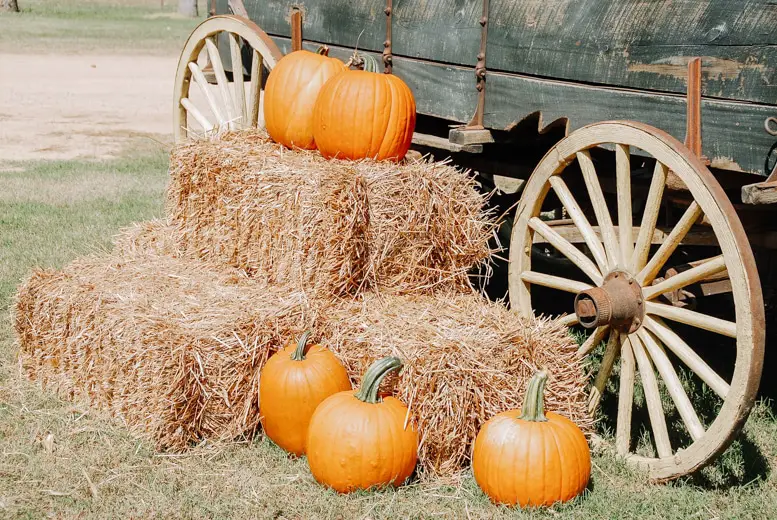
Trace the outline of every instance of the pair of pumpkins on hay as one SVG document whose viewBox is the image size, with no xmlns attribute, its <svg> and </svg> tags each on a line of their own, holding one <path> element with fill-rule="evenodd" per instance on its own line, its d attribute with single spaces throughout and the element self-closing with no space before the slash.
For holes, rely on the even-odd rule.
<svg viewBox="0 0 777 520">
<path fill-rule="evenodd" d="M 325 158 L 390 160 L 397 161 L 403 159 L 411 144 L 416 118 L 415 102 L 409 87 L 395 75 L 379 73 L 376 60 L 370 55 L 362 56 L 355 52 L 347 64 L 328 56 L 326 48 L 322 47 L 318 53 L 303 50 L 295 51 L 283 57 L 271 71 L 265 89 L 264 112 L 266 128 L 271 138 L 289 148 L 318 149 Z M 350 65 L 364 68 L 351 70 Z"/>
<path fill-rule="evenodd" d="M 296 344 L 291 343 L 268 360 L 260 375 L 260 420 L 266 435 L 281 448 L 297 456 L 306 454 L 311 472 L 317 481 L 342 493 L 391 485 L 402 485 L 411 475 L 416 467 L 419 436 L 412 424 L 407 406 L 393 396 L 381 397 L 378 392 L 381 382 L 390 372 L 401 370 L 402 361 L 394 356 L 378 360 L 369 367 L 358 390 L 353 391 L 346 370 L 331 351 L 318 344 L 308 346 L 310 332 L 305 332 Z M 571 420 L 554 413 L 544 411 L 544 393 L 548 374 L 542 370 L 532 378 L 528 386 L 522 411 L 512 410 L 498 414 L 483 425 L 475 441 L 472 458 L 473 473 L 477 484 L 495 502 L 509 505 L 542 506 L 570 500 L 581 493 L 587 486 L 591 469 L 590 453 L 583 433 Z"/>
</svg>

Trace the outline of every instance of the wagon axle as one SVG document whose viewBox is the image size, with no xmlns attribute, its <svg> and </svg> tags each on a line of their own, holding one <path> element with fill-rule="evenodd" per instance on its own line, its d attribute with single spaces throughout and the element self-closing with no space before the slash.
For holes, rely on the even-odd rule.
<svg viewBox="0 0 777 520">
<path fill-rule="evenodd" d="M 577 294 L 575 298 L 575 312 L 581 325 L 590 329 L 608 325 L 624 333 L 633 333 L 640 327 L 644 319 L 644 300 L 641 287 L 629 273 L 621 271 L 614 271 L 605 278 L 602 286 L 588 289 Z"/>
</svg>

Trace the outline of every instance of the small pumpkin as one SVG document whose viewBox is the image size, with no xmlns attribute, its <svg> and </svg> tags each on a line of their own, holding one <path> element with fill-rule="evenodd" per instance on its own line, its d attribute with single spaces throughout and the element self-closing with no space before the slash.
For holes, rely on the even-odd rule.
<svg viewBox="0 0 777 520">
<path fill-rule="evenodd" d="M 266 128 L 271 138 L 289 148 L 315 149 L 313 130 L 313 109 L 321 88 L 329 79 L 347 70 L 345 64 L 337 59 L 328 57 L 326 47 L 322 47 L 317 54 L 303 49 L 286 55 L 278 62 L 269 75 L 264 92 L 264 115 Z"/>
<path fill-rule="evenodd" d="M 405 156 L 411 144 L 416 118 L 416 108 L 413 94 L 407 85 L 397 76 L 377 72 L 377 61 L 368 54 L 362 58 L 355 54 L 353 60 L 364 60 L 364 70 L 349 70 L 330 79 L 322 88 L 314 109 L 314 137 L 321 154 L 327 158 L 392 160 L 399 161 Z"/>
<path fill-rule="evenodd" d="M 548 375 L 542 370 L 530 380 L 521 410 L 514 410 L 500 413 L 485 423 L 476 437 L 473 453 L 473 473 L 478 486 L 495 502 L 509 505 L 532 506 L 549 506 L 555 503 L 570 500 L 584 491 L 590 478 L 591 464 L 589 447 L 581 430 L 571 420 L 552 412 L 544 413 L 544 391 Z"/>
<path fill-rule="evenodd" d="M 313 414 L 308 432 L 307 455 L 311 472 L 318 482 L 339 492 L 347 492 L 379 486 L 400 485 L 412 474 L 417 462 L 418 434 L 407 420 L 408 408 L 399 400 L 390 396 L 380 398 L 377 393 L 381 382 L 389 372 L 401 369 L 402 363 L 397 357 L 389 357 L 374 362 L 365 374 L 361 386 L 357 392 L 340 392 L 326 399 Z"/>
<path fill-rule="evenodd" d="M 296 345 L 292 344 L 274 354 L 266 363 L 260 374 L 260 421 L 267 436 L 281 448 L 298 456 L 304 454 L 308 427 L 311 417 L 318 405 L 328 397 L 338 392 L 351 389 L 350 381 L 346 370 L 331 351 L 318 344 L 307 347 L 311 332 L 307 331 L 300 338 Z"/>
</svg>

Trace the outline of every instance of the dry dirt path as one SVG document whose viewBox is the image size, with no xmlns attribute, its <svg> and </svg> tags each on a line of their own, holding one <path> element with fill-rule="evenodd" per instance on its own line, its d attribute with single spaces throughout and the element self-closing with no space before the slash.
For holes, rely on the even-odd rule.
<svg viewBox="0 0 777 520">
<path fill-rule="evenodd" d="M 80 55 L 0 54 L 0 168 L 4 161 L 114 157 L 127 148 L 145 144 L 152 138 L 168 145 L 172 142 L 171 124 L 173 83 L 177 61 L 177 56 Z"/>
</svg>

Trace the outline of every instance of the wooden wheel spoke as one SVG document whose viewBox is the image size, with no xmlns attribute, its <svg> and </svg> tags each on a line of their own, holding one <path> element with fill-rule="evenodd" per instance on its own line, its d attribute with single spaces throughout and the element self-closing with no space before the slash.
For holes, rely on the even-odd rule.
<svg viewBox="0 0 777 520">
<path fill-rule="evenodd" d="M 569 314 L 559 317 L 558 321 L 561 325 L 570 327 L 579 323 L 579 320 L 576 314 L 572 313 L 573 314 Z"/>
<path fill-rule="evenodd" d="M 643 292 L 645 299 L 652 299 L 658 296 L 687 286 L 705 279 L 710 276 L 714 275 L 726 270 L 726 265 L 723 256 L 721 255 L 707 259 L 698 265 L 681 273 L 666 279 L 660 283 L 643 288 Z"/>
<path fill-rule="evenodd" d="M 526 271 L 521 274 L 521 279 L 526 282 L 542 286 L 576 294 L 593 287 L 586 283 L 537 272 L 531 271 Z"/>
<path fill-rule="evenodd" d="M 206 132 L 213 130 L 214 126 L 196 107 L 188 98 L 182 98 L 180 101 L 181 104 L 186 110 L 197 122 Z"/>
<path fill-rule="evenodd" d="M 637 364 L 641 379 L 654 439 L 659 457 L 664 458 L 672 455 L 672 450 L 667 428 L 657 380 L 650 360 L 645 352 L 643 344 L 637 335 L 631 335 L 629 338 Z"/>
<path fill-rule="evenodd" d="M 594 258 L 601 272 L 605 272 L 608 268 L 608 264 L 603 246 L 591 225 L 578 204 L 564 181 L 557 175 L 550 177 L 549 181 L 551 185 L 577 227 L 580 231 Z"/>
<path fill-rule="evenodd" d="M 637 273 L 644 267 L 648 257 L 653 236 L 656 226 L 668 173 L 668 168 L 662 163 L 657 160 L 646 201 L 640 228 L 631 262 L 632 270 Z"/>
<path fill-rule="evenodd" d="M 602 326 L 596 328 L 593 333 L 591 333 L 584 343 L 580 346 L 577 352 L 577 356 L 581 358 L 585 357 L 601 343 L 609 331 L 609 326 Z"/>
<path fill-rule="evenodd" d="M 242 58 L 239 43 L 235 34 L 229 33 L 228 35 L 230 50 L 234 91 L 233 96 L 235 106 L 236 114 L 240 119 L 238 127 L 247 127 L 248 114 L 245 97 L 245 93 Z"/>
<path fill-rule="evenodd" d="M 235 106 L 232 94 L 230 91 L 224 68 L 220 57 L 218 49 L 212 37 L 205 38 L 205 41 L 207 50 L 217 81 L 218 86 L 220 91 L 224 106 L 226 107 L 228 120 L 227 125 L 232 127 L 237 118 L 235 111 Z"/>
<path fill-rule="evenodd" d="M 630 343 L 626 341 L 621 345 L 621 362 L 618 403 L 616 430 L 616 452 L 620 455 L 624 456 L 628 454 L 630 449 L 631 427 L 635 378 L 635 362 L 633 352 Z"/>
<path fill-rule="evenodd" d="M 644 268 L 639 273 L 636 278 L 642 286 L 649 285 L 689 231 L 702 214 L 702 210 L 698 203 L 694 201 L 690 205 L 656 252 Z"/>
<path fill-rule="evenodd" d="M 532 217 L 529 222 L 529 227 L 541 235 L 554 247 L 586 274 L 595 284 L 600 285 L 603 279 L 602 275 L 594 263 L 572 244 L 560 235 L 538 217 Z"/>
<path fill-rule="evenodd" d="M 250 106 L 249 123 L 251 127 L 257 127 L 260 113 L 261 113 L 261 92 L 263 77 L 263 60 L 261 54 L 257 51 L 253 49 L 253 55 L 251 69 L 251 77 L 250 92 L 248 100 Z"/>
<path fill-rule="evenodd" d="M 724 381 L 692 348 L 659 318 L 645 316 L 644 326 L 651 332 L 685 364 L 689 368 L 707 384 L 707 386 L 724 400 L 729 391 L 729 384 Z"/>
<path fill-rule="evenodd" d="M 620 352 L 621 340 L 619 332 L 613 329 L 611 329 L 605 352 L 589 396 L 589 412 L 592 416 L 598 408 L 608 380 L 615 362 Z"/>
<path fill-rule="evenodd" d="M 213 95 L 212 90 L 199 66 L 195 62 L 191 62 L 187 65 L 196 83 L 206 99 L 213 115 L 215 116 L 219 124 L 222 125 L 226 124 L 227 120 Z"/>
<path fill-rule="evenodd" d="M 663 317 L 675 321 L 723 335 L 733 338 L 737 338 L 737 328 L 736 323 L 711 316 L 687 309 L 659 303 L 650 301 L 652 302 L 645 302 L 645 307 L 646 313 Z"/>
<path fill-rule="evenodd" d="M 694 409 L 671 362 L 662 348 L 649 331 L 641 329 L 638 334 L 664 383 L 691 437 L 695 441 L 704 435 L 705 430 Z"/>
<path fill-rule="evenodd" d="M 619 235 L 621 259 L 621 265 L 626 267 L 632 256 L 634 243 L 633 241 L 632 218 L 631 183 L 630 153 L 628 145 L 617 144 L 615 149 L 616 155 L 616 177 L 618 208 L 618 217 Z"/>
<path fill-rule="evenodd" d="M 588 151 L 584 150 L 576 154 L 577 158 L 595 214 L 601 233 L 605 249 L 610 266 L 620 265 L 625 266 L 620 260 L 620 250 L 618 242 L 611 217 L 599 182 L 597 173 L 592 160 Z"/>
</svg>

